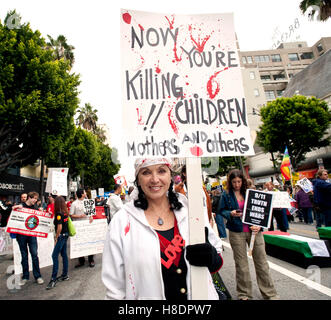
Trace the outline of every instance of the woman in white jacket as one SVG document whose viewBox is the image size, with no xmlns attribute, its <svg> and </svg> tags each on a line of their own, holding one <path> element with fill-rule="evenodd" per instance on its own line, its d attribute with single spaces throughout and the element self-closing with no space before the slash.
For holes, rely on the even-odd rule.
<svg viewBox="0 0 331 320">
<path fill-rule="evenodd" d="M 223 264 L 221 253 L 222 244 L 220 238 L 216 236 L 206 218 L 206 243 L 191 245 L 186 245 L 189 233 L 188 226 L 188 210 L 186 197 L 173 192 L 173 184 L 171 178 L 171 160 L 164 158 L 159 159 L 138 159 L 135 163 L 136 186 L 138 187 L 138 197 L 127 204 L 117 213 L 111 221 L 108 230 L 103 254 L 102 271 L 102 279 L 106 287 L 106 299 L 150 299 L 185 300 L 191 298 L 190 287 L 190 272 L 189 263 L 196 266 L 207 266 L 210 272 L 217 272 Z M 208 299 L 219 299 L 210 275 L 208 272 Z"/>
</svg>

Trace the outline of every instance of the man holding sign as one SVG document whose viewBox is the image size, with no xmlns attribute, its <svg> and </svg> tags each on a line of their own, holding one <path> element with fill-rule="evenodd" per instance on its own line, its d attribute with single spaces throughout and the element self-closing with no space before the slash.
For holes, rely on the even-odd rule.
<svg viewBox="0 0 331 320">
<path fill-rule="evenodd" d="M 38 284 L 43 284 L 44 282 L 41 276 L 39 264 L 38 252 L 37 239 L 35 236 L 29 235 L 17 234 L 16 237 L 20 250 L 22 259 L 21 262 L 23 271 L 23 275 L 21 280 L 19 284 L 21 286 L 25 285 L 29 278 L 28 252 L 28 246 L 31 256 L 32 260 L 33 274 L 35 279 Z M 13 206 L 13 210 L 20 208 L 25 208 L 34 209 L 39 196 L 38 192 L 29 192 L 26 201 L 19 205 Z M 26 223 L 28 229 L 33 229 L 36 219 L 35 216 L 31 216 L 31 217 Z"/>
<path fill-rule="evenodd" d="M 229 230 L 229 239 L 233 252 L 233 256 L 235 261 L 237 290 L 238 299 L 243 300 L 248 300 L 253 298 L 252 293 L 252 285 L 247 256 L 247 244 L 250 244 L 252 236 L 255 236 L 255 241 L 254 248 L 252 252 L 256 273 L 257 281 L 260 291 L 264 299 L 278 299 L 277 293 L 269 273 L 269 268 L 266 256 L 264 241 L 262 233 L 260 232 L 261 224 L 250 223 L 251 225 L 243 223 L 242 219 L 244 207 L 247 208 L 245 202 L 247 183 L 245 178 L 240 170 L 235 169 L 229 172 L 227 180 L 227 191 L 223 192 L 219 205 L 218 211 L 227 221 L 226 226 Z M 251 221 L 261 221 L 262 215 L 261 210 L 257 209 L 265 199 L 253 199 L 260 203 L 254 202 L 256 209 Z"/>
<path fill-rule="evenodd" d="M 85 219 L 89 219 L 91 224 L 93 221 L 93 216 L 91 215 L 86 214 L 84 203 L 84 199 L 87 197 L 86 193 L 84 189 L 78 189 L 76 193 L 77 197 L 77 198 L 72 204 L 70 208 L 70 216 L 74 222 L 74 220 Z M 79 257 L 78 260 L 78 264 L 74 267 L 77 268 L 84 266 L 85 262 L 85 257 Z M 94 267 L 95 265 L 94 258 L 93 254 L 88 256 L 89 265 L 90 267 Z"/>
</svg>

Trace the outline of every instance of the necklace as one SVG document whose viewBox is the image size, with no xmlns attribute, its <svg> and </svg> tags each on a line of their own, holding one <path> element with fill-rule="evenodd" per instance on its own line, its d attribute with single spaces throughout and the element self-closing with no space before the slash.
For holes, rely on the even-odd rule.
<svg viewBox="0 0 331 320">
<path fill-rule="evenodd" d="M 163 219 L 160 217 L 159 217 L 157 222 L 158 224 L 158 225 L 162 226 L 164 223 Z"/>
</svg>

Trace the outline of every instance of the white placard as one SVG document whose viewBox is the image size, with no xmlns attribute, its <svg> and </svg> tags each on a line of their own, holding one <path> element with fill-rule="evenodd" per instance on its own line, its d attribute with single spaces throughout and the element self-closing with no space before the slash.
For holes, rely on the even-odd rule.
<svg viewBox="0 0 331 320">
<path fill-rule="evenodd" d="M 76 234 L 74 237 L 70 237 L 70 259 L 85 256 L 102 253 L 103 252 L 105 237 L 106 239 L 107 225 L 107 219 L 96 219 L 91 223 L 87 220 L 73 221 L 76 230 Z"/>
<path fill-rule="evenodd" d="M 41 270 L 41 268 L 53 265 L 52 257 L 52 253 L 54 248 L 54 234 L 52 233 L 51 232 L 47 238 L 43 238 L 37 237 L 38 250 L 39 266 Z M 13 239 L 14 266 L 15 274 L 22 274 L 21 255 L 19 247 L 19 246 L 16 239 Z M 29 252 L 28 255 L 29 267 L 29 271 L 32 271 L 32 267 L 31 256 Z"/>
<path fill-rule="evenodd" d="M 97 191 L 95 190 L 91 190 L 91 198 L 94 199 L 97 197 Z"/>
<path fill-rule="evenodd" d="M 275 192 L 268 192 L 273 194 L 272 207 L 275 208 L 291 208 L 291 199 L 289 195 L 286 191 L 277 191 Z"/>
<path fill-rule="evenodd" d="M 0 255 L 5 255 L 14 253 L 13 252 L 13 243 L 12 239 L 9 234 L 5 231 L 6 229 L 5 227 L 1 227 L 0 230 Z"/>
<path fill-rule="evenodd" d="M 83 200 L 84 208 L 84 213 L 89 216 L 93 216 L 96 215 L 95 203 L 95 199 L 94 198 L 92 199 L 85 199 Z"/>
<path fill-rule="evenodd" d="M 313 186 L 312 182 L 306 177 L 298 181 L 297 182 L 296 184 L 300 186 L 306 194 L 307 193 L 313 191 Z"/>
<path fill-rule="evenodd" d="M 104 196 L 104 188 L 98 188 L 98 192 L 99 196 Z"/>
<path fill-rule="evenodd" d="M 45 192 L 55 194 L 53 195 L 58 195 L 67 196 L 68 194 L 68 187 L 67 182 L 68 168 L 48 168 L 48 175 L 46 185 Z"/>
<path fill-rule="evenodd" d="M 254 154 L 247 117 L 247 108 L 243 87 L 239 56 L 237 50 L 233 19 L 233 13 L 217 14 L 184 15 L 160 14 L 130 10 L 121 10 L 121 54 L 123 127 L 125 134 L 126 156 L 131 157 L 182 157 L 241 156 Z"/>
</svg>

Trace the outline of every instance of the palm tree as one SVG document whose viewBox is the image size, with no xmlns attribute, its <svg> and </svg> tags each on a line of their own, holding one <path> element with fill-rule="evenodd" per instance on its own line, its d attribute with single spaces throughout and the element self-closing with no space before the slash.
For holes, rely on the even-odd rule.
<svg viewBox="0 0 331 320">
<path fill-rule="evenodd" d="M 61 35 L 58 36 L 56 40 L 49 35 L 47 35 L 49 42 L 47 43 L 48 47 L 53 49 L 54 51 L 54 55 L 56 60 L 59 60 L 63 58 L 64 60 L 69 62 L 70 67 L 72 67 L 74 63 L 74 57 L 73 50 L 75 49 L 74 46 L 68 45 L 65 36 Z"/>
<path fill-rule="evenodd" d="M 103 127 L 97 126 L 94 131 L 93 133 L 96 135 L 98 140 L 103 143 L 104 141 L 105 143 L 106 137 L 106 131 L 102 128 Z"/>
<path fill-rule="evenodd" d="M 76 110 L 79 114 L 77 120 L 76 119 L 76 124 L 83 127 L 84 129 L 88 130 L 92 130 L 94 134 L 97 127 L 97 123 L 98 119 L 97 114 L 97 109 L 93 109 L 90 103 L 85 103 L 85 106 L 80 109 Z"/>
<path fill-rule="evenodd" d="M 331 17 L 331 0 L 304 0 L 300 2 L 300 8 L 303 14 L 312 6 L 316 6 L 319 7 L 320 16 L 320 20 L 322 21 L 326 21 L 327 19 Z M 312 10 L 312 11 L 309 15 L 310 18 L 312 18 L 316 12 L 316 10 Z"/>
</svg>

